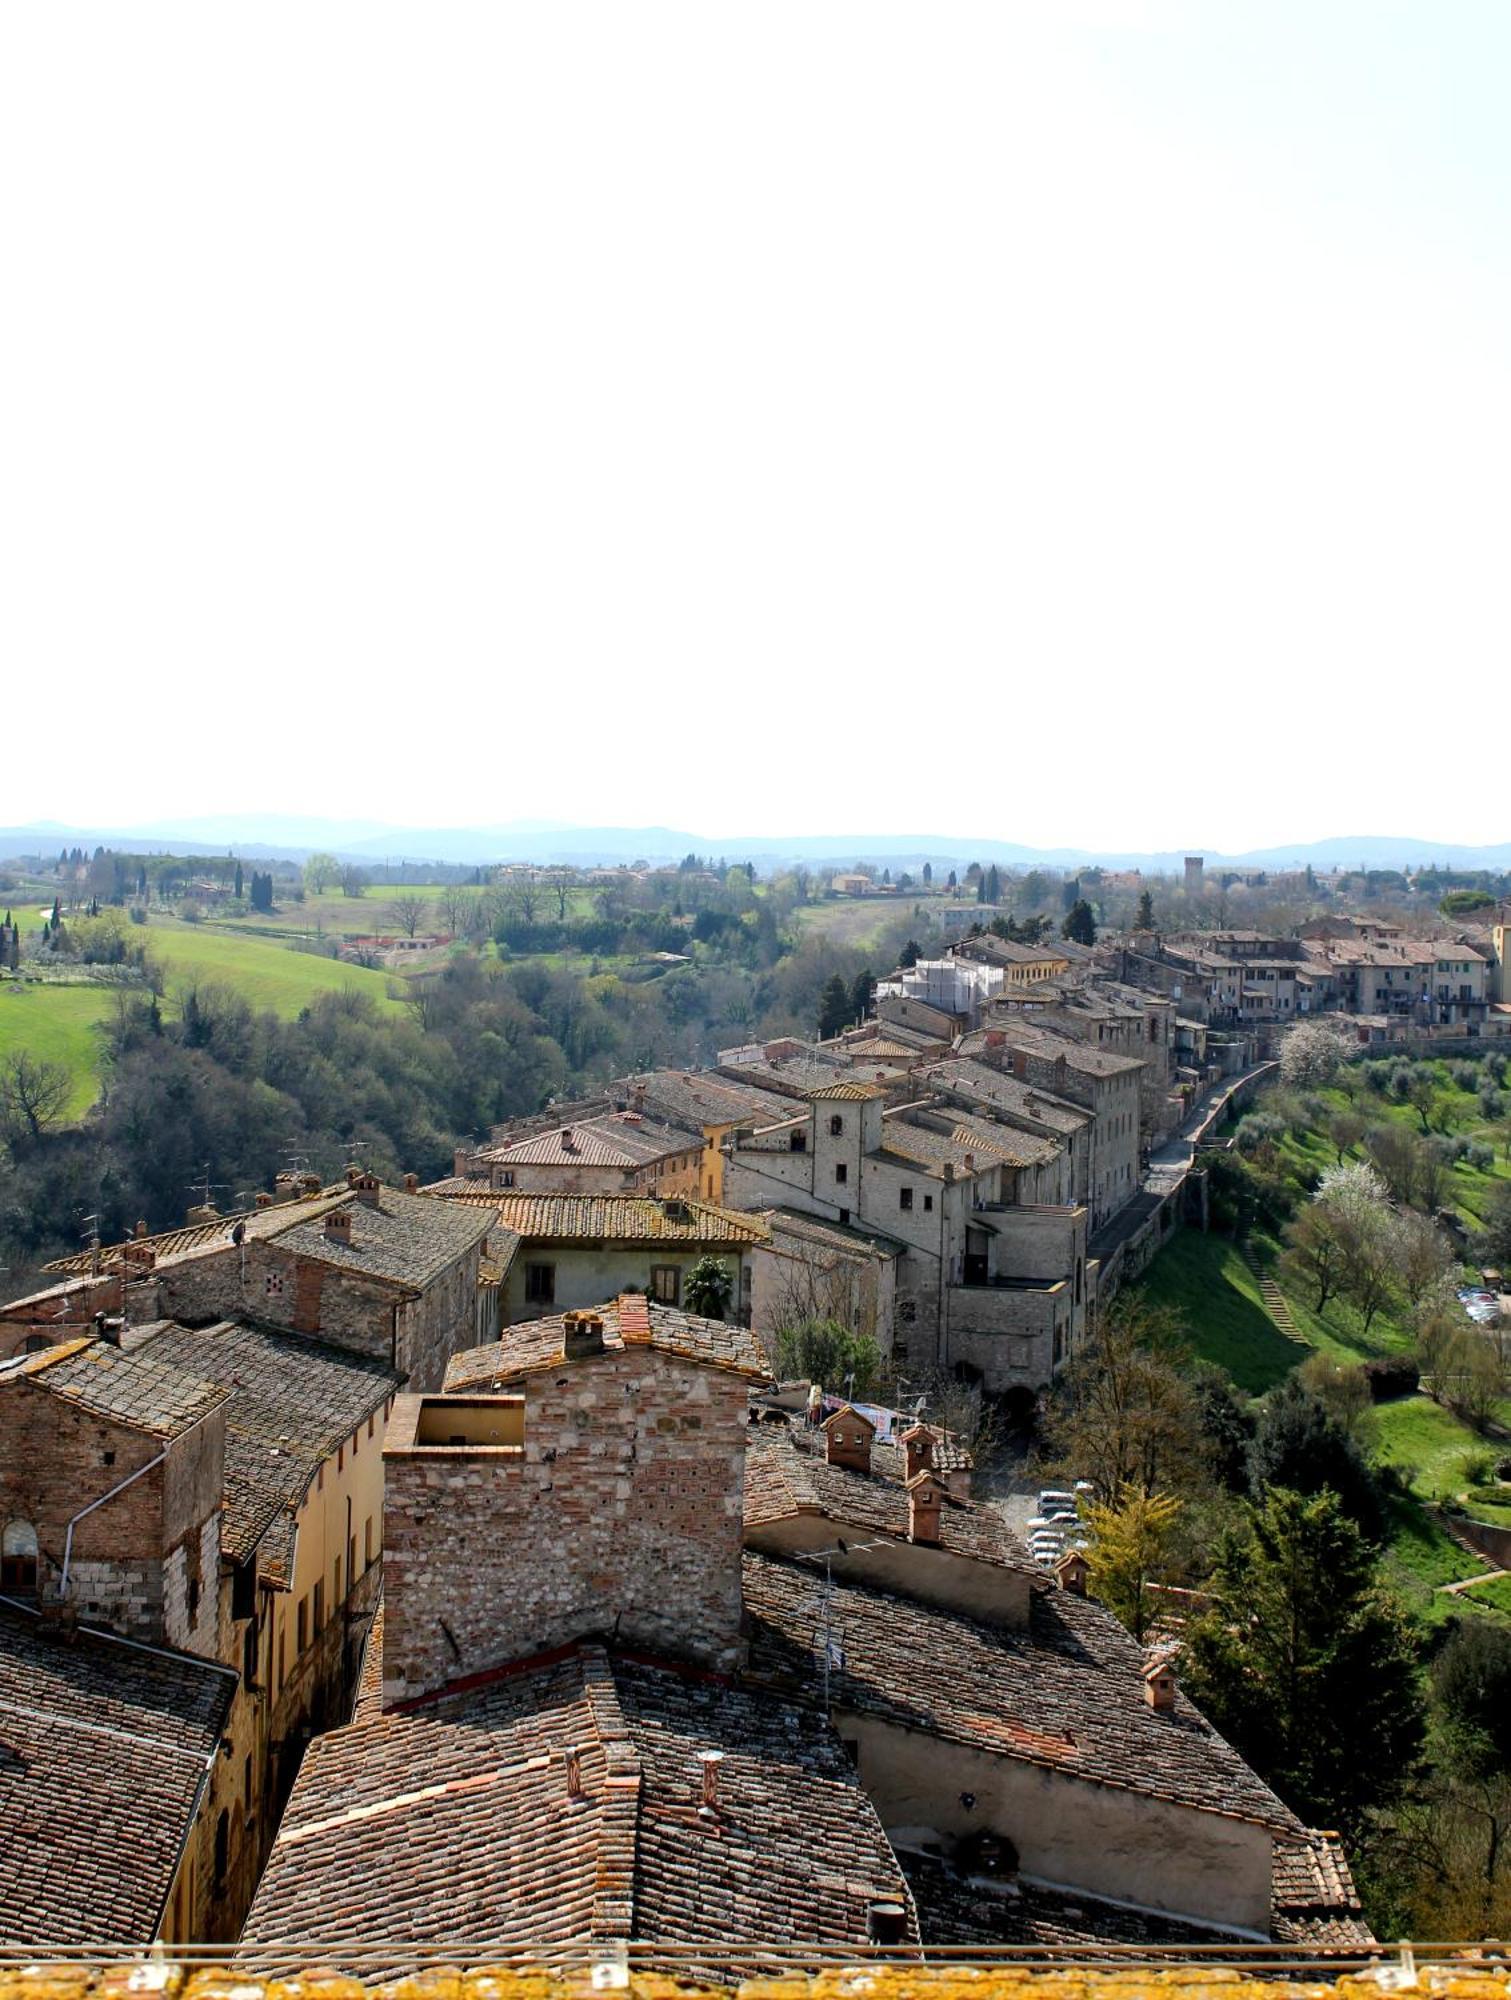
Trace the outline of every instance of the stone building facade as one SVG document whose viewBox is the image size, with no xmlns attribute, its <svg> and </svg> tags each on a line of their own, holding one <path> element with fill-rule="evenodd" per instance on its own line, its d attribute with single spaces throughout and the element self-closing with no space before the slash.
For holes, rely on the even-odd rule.
<svg viewBox="0 0 1511 2000">
<path fill-rule="evenodd" d="M 727 1672 L 739 1661 L 744 1457 L 749 1387 L 768 1375 L 751 1335 L 626 1297 L 600 1311 L 531 1323 L 452 1365 L 445 1395 L 400 1397 L 385 1439 L 383 1700 L 387 1706 L 575 1640 L 601 1636 Z"/>
</svg>

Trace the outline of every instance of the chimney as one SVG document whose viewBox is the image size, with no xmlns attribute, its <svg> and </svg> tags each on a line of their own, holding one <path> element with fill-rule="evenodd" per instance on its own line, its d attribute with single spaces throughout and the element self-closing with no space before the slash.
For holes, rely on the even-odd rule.
<svg viewBox="0 0 1511 2000">
<path fill-rule="evenodd" d="M 701 1752 L 698 1759 L 701 1769 L 701 1801 L 699 1809 L 700 1817 L 709 1818 L 717 1817 L 719 1810 L 719 1769 L 724 1759 L 724 1753 L 716 1750 Z"/>
<path fill-rule="evenodd" d="M 903 1434 L 901 1440 L 905 1455 L 905 1481 L 910 1481 L 924 1471 L 932 1468 L 935 1439 L 933 1433 L 921 1424 L 916 1424 Z"/>
<path fill-rule="evenodd" d="M 985 1047 L 994 1049 L 1003 1046 L 1006 1038 L 1004 1032 L 999 1029 L 988 1029 L 985 1034 Z"/>
<path fill-rule="evenodd" d="M 645 1099 L 645 1090 L 643 1085 L 636 1084 L 633 1089 L 631 1096 L 631 1107 L 636 1114 L 643 1114 Z"/>
<path fill-rule="evenodd" d="M 573 1311 L 562 1315 L 563 1342 L 562 1347 L 562 1358 L 568 1361 L 591 1357 L 604 1352 L 604 1330 L 602 1317 L 595 1312 Z"/>
<path fill-rule="evenodd" d="M 944 1489 L 942 1483 L 933 1472 L 926 1470 L 909 1480 L 906 1487 L 909 1503 L 909 1539 L 916 1544 L 938 1546 L 940 1539 L 940 1519 Z"/>
<path fill-rule="evenodd" d="M 147 1222 L 143 1219 L 139 1219 L 135 1226 L 134 1233 L 135 1239 L 142 1239 L 147 1237 L 149 1233 Z"/>
<path fill-rule="evenodd" d="M 946 1160 L 941 1167 L 942 1178 L 946 1184 L 952 1184 L 955 1178 L 955 1167 L 953 1162 Z"/>
<path fill-rule="evenodd" d="M 458 1147 L 454 1150 L 453 1161 L 453 1172 L 456 1178 L 464 1178 L 468 1176 L 471 1170 L 470 1165 L 470 1158 L 466 1149 Z"/>
<path fill-rule="evenodd" d="M 964 1157 L 964 1170 L 967 1175 L 973 1174 L 975 1170 L 975 1159 L 973 1153 L 967 1152 Z"/>
<path fill-rule="evenodd" d="M 256 1193 L 255 1202 L 257 1209 L 261 1210 L 271 1207 L 274 1203 L 275 1199 L 274 1195 L 266 1191 L 260 1191 Z"/>
<path fill-rule="evenodd" d="M 1028 1058 L 1026 1050 L 1014 1049 L 1011 1053 L 1011 1064 L 1012 1074 L 1020 1080 L 1027 1080 L 1028 1074 Z"/>
<path fill-rule="evenodd" d="M 330 1210 L 325 1214 L 323 1223 L 324 1235 L 327 1241 L 349 1246 L 352 1241 L 352 1215 L 350 1207 L 342 1206 Z"/>
<path fill-rule="evenodd" d="M 872 1447 L 875 1433 L 872 1423 L 847 1404 L 830 1416 L 823 1425 L 826 1443 L 826 1457 L 829 1464 L 861 1472 L 870 1472 Z"/>
<path fill-rule="evenodd" d="M 907 1941 L 907 1912 L 904 1904 L 893 1899 L 878 1899 L 868 1904 L 868 1939 L 873 1945 L 888 1946 L 903 1944 Z"/>
<path fill-rule="evenodd" d="M 403 1184 L 405 1192 L 411 1194 L 418 1193 L 420 1184 L 418 1174 L 407 1171 L 403 1178 Z"/>
<path fill-rule="evenodd" d="M 1176 1696 L 1176 1679 L 1168 1659 L 1157 1659 L 1146 1668 L 1143 1676 L 1146 1702 L 1157 1712 L 1167 1713 L 1173 1710 Z"/>
<path fill-rule="evenodd" d="M 213 1203 L 207 1203 L 191 1206 L 187 1211 L 186 1222 L 187 1226 L 194 1227 L 214 1222 L 219 1219 L 219 1212 Z"/>
<path fill-rule="evenodd" d="M 563 1747 L 563 1756 L 567 1795 L 569 1799 L 578 1800 L 583 1796 L 580 1751 L 579 1745 L 573 1744 Z"/>
<path fill-rule="evenodd" d="M 561 1144 L 563 1152 L 576 1153 L 578 1147 L 572 1127 L 565 1127 L 561 1133 Z"/>
<path fill-rule="evenodd" d="M 366 1206 L 375 1210 L 379 1208 L 382 1183 L 376 1175 L 367 1171 L 359 1171 L 351 1185 L 359 1200 Z"/>
<path fill-rule="evenodd" d="M 1072 1547 L 1055 1564 L 1055 1573 L 1059 1586 L 1071 1594 L 1084 1598 L 1087 1594 L 1087 1587 L 1089 1576 L 1089 1563 L 1083 1551 Z"/>
</svg>

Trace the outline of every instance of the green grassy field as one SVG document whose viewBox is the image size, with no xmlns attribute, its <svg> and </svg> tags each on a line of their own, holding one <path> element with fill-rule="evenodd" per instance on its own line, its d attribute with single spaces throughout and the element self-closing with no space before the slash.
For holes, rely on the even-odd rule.
<svg viewBox="0 0 1511 2000">
<path fill-rule="evenodd" d="M 389 975 L 291 949 L 273 941 L 164 920 L 150 925 L 149 945 L 162 970 L 169 1000 L 192 978 L 231 986 L 253 1006 L 291 1019 L 324 992 L 354 990 L 368 995 L 385 1013 L 402 1007 Z M 19 1049 L 66 1066 L 74 1083 L 66 1115 L 81 1117 L 98 1095 L 100 1046 L 95 1027 L 108 1016 L 114 1004 L 113 991 L 84 984 L 5 982 L 0 985 L 0 1056 Z"/>
<path fill-rule="evenodd" d="M 894 899 L 839 899 L 803 905 L 793 913 L 801 932 L 820 935 L 839 945 L 862 949 L 869 947 L 900 917 L 911 917 L 914 902 L 923 899 L 911 890 Z M 916 926 L 920 943 L 926 941 L 925 918 L 919 917 Z"/>
<path fill-rule="evenodd" d="M 396 1010 L 402 1003 L 391 995 L 392 978 L 385 972 L 349 965 L 250 935 L 233 935 L 201 925 L 162 921 L 149 925 L 148 947 L 162 967 L 170 993 L 192 976 L 231 985 L 253 1005 L 291 1018 L 323 992 L 353 990 L 369 995 L 383 1010 Z"/>
<path fill-rule="evenodd" d="M 6 982 L 0 985 L 0 1057 L 21 1049 L 38 1058 L 65 1065 L 74 1083 L 67 1116 L 78 1117 L 86 1111 L 98 1092 L 99 1044 L 95 1025 L 107 1017 L 114 1002 L 110 991 L 93 987 Z"/>
<path fill-rule="evenodd" d="M 1156 1256 L 1142 1284 L 1142 1293 L 1149 1303 L 1177 1311 L 1197 1356 L 1226 1368 L 1240 1387 L 1254 1394 L 1264 1393 L 1302 1361 L 1310 1350 L 1286 1337 L 1261 1301 L 1258 1279 L 1230 1238 L 1185 1228 Z"/>
</svg>

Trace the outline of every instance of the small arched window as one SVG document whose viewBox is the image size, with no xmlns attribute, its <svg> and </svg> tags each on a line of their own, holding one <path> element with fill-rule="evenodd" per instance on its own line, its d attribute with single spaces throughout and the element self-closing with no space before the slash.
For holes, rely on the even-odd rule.
<svg viewBox="0 0 1511 2000">
<path fill-rule="evenodd" d="M 829 1122 L 829 1131 L 832 1136 L 842 1136 L 844 1127 L 844 1122 L 842 1114 L 831 1114 Z"/>
<path fill-rule="evenodd" d="M 37 1587 L 38 1555 L 38 1540 L 35 1528 L 28 1521 L 12 1520 L 6 1524 L 0 1539 L 0 1589 L 9 1594 L 34 1594 Z"/>
</svg>

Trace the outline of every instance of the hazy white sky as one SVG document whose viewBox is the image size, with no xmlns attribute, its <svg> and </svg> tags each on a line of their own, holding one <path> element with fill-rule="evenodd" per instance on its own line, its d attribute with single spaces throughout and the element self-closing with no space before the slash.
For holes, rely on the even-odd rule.
<svg viewBox="0 0 1511 2000">
<path fill-rule="evenodd" d="M 535 816 L 724 833 L 942 829 L 1050 844 L 1228 848 L 1347 830 L 1486 842 L 1511 835 L 1504 769 L 1511 531 L 1511 127 L 1504 114 L 1511 8 L 1485 0 L 889 5 L 886 0 L 484 5 L 109 5 L 0 13 L 0 612 L 8 750 L 0 819 L 142 820 L 247 807 L 445 824 Z"/>
</svg>

